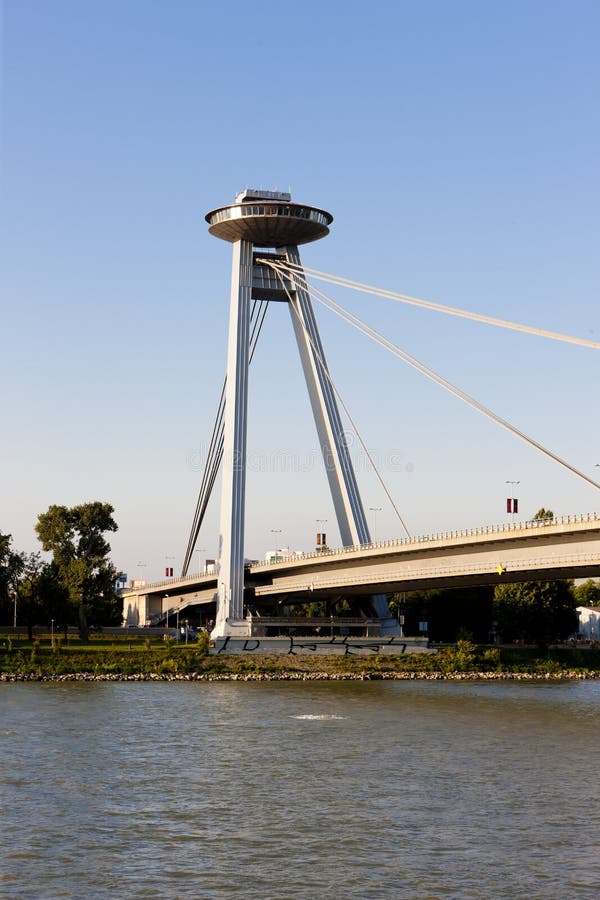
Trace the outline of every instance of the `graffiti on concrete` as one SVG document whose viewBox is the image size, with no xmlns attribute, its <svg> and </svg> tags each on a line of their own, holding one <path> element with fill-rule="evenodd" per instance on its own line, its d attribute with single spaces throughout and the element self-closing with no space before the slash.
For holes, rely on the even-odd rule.
<svg viewBox="0 0 600 900">
<path fill-rule="evenodd" d="M 382 652 L 384 648 L 393 645 L 395 651 L 399 654 L 406 653 L 407 643 L 396 637 L 382 638 L 359 642 L 347 636 L 341 637 L 333 637 L 316 641 L 299 639 L 292 636 L 285 636 L 278 639 L 278 643 L 285 645 L 279 652 L 284 652 L 293 655 L 315 652 L 324 647 L 333 645 L 346 655 L 354 654 L 366 651 L 370 651 L 376 654 Z M 227 636 L 217 650 L 217 654 L 233 650 L 234 646 L 237 652 L 268 652 L 273 649 L 273 639 L 248 638 L 244 640 Z M 287 642 L 288 649 L 284 650 Z"/>
</svg>

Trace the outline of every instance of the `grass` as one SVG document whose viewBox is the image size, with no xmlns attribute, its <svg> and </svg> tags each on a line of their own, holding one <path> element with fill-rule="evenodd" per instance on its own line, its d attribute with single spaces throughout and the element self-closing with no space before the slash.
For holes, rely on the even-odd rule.
<svg viewBox="0 0 600 900">
<path fill-rule="evenodd" d="M 325 672 L 333 676 L 376 676 L 385 673 L 440 673 L 447 676 L 453 673 L 506 673 L 542 676 L 547 674 L 600 672 L 600 651 L 596 649 L 555 649 L 546 651 L 520 647 L 478 647 L 467 641 L 459 641 L 456 646 L 443 648 L 435 654 L 351 656 L 290 655 L 222 656 L 209 655 L 207 636 L 196 643 L 188 644 L 136 635 L 93 635 L 87 644 L 81 643 L 77 635 L 69 635 L 68 642 L 55 635 L 53 645 L 49 634 L 28 641 L 25 636 L 13 637 L 0 632 L 0 674 L 22 676 L 58 676 L 82 673 L 94 675 L 153 675 L 164 677 L 190 674 L 243 676 Z"/>
</svg>

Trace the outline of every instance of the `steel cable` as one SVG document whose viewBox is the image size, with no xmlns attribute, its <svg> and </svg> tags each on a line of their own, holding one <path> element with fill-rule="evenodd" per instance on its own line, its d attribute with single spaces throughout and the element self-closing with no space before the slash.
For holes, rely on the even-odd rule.
<svg viewBox="0 0 600 900">
<path fill-rule="evenodd" d="M 304 282 L 304 287 L 317 301 L 388 351 L 455 396 L 493 421 L 594 487 L 600 489 L 600 484 L 534 439 L 523 432 L 463 391 L 448 381 L 367 324 L 354 314 L 347 310 L 322 291 L 314 286 L 310 288 Z M 281 266 L 283 272 L 296 281 L 297 275 L 291 267 L 280 263 L 274 264 L 272 261 L 268 264 Z"/>
<path fill-rule="evenodd" d="M 586 339 L 580 338 L 505 320 L 448 306 L 408 295 L 380 288 L 361 282 L 328 273 L 305 266 L 301 268 L 313 278 L 362 292 L 454 316 L 468 319 L 482 323 L 530 334 L 558 341 L 569 343 L 594 349 L 600 349 L 600 343 Z M 266 259 L 257 261 L 265 263 Z"/>
</svg>

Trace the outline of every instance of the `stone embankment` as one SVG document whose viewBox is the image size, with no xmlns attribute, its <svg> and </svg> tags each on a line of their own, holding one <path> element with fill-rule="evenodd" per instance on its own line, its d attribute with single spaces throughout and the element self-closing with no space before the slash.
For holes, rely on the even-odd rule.
<svg viewBox="0 0 600 900">
<path fill-rule="evenodd" d="M 346 672 L 294 671 L 275 672 L 216 673 L 162 674 L 153 673 L 129 674 L 112 673 L 108 674 L 76 673 L 56 675 L 42 672 L 21 674 L 5 673 L 0 674 L 0 682 L 177 682 L 268 682 L 291 681 L 299 682 L 314 681 L 501 681 L 517 681 L 532 682 L 600 679 L 600 671 L 584 671 L 568 670 L 550 673 L 504 672 L 416 672 L 408 671 Z"/>
</svg>

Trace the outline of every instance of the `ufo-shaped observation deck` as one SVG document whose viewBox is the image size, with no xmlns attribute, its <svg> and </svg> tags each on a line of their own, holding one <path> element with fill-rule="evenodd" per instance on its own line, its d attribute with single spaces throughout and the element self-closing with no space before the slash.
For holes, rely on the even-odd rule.
<svg viewBox="0 0 600 900">
<path fill-rule="evenodd" d="M 205 217 L 209 225 L 209 232 L 215 236 L 230 242 L 245 240 L 261 247 L 281 247 L 308 243 L 326 236 L 333 218 L 331 214 L 321 209 L 291 202 L 290 195 L 277 192 L 261 192 L 247 190 L 238 196 L 235 204 L 218 208 L 208 213 Z"/>
</svg>

